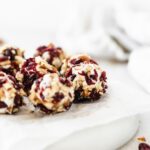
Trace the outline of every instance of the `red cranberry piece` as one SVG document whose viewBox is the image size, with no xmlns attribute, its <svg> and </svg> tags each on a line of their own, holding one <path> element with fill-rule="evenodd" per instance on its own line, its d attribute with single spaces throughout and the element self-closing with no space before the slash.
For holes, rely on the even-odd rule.
<svg viewBox="0 0 150 150">
<path fill-rule="evenodd" d="M 66 75 L 64 76 L 68 77 L 72 75 L 72 68 L 70 68 L 66 73 Z"/>
<path fill-rule="evenodd" d="M 46 51 L 44 50 L 48 47 L 46 46 L 41 46 L 37 48 L 37 51 L 42 52 L 42 53 Z"/>
<path fill-rule="evenodd" d="M 98 100 L 101 96 L 96 90 L 97 89 L 93 89 L 91 92 L 89 98 L 90 96 L 90 99 L 94 101 L 94 100 Z"/>
<path fill-rule="evenodd" d="M 83 76 L 84 76 L 86 81 L 88 85 L 91 85 L 95 83 L 89 78 L 91 77 L 88 77 L 87 72 L 86 74 L 83 70 L 82 73 L 78 73 Z"/>
<path fill-rule="evenodd" d="M 26 92 L 29 91 L 34 81 L 40 77 L 42 77 L 42 76 L 36 69 L 37 64 L 36 63 L 34 58 L 30 58 L 26 60 L 26 61 L 23 65 L 22 69 L 21 70 L 21 74 L 22 72 L 24 76 L 23 81 L 23 85 L 25 86 L 25 90 Z"/>
<path fill-rule="evenodd" d="M 38 104 L 36 107 L 40 108 L 39 109 L 47 114 L 53 113 L 52 112 L 52 111 L 48 109 L 43 105 L 42 104 Z"/>
<path fill-rule="evenodd" d="M 149 145 L 145 143 L 140 143 L 138 148 L 140 149 L 138 150 L 150 150 L 150 145 Z"/>
<path fill-rule="evenodd" d="M 67 110 L 69 110 L 70 106 L 71 108 L 72 103 L 66 103 L 65 105 L 64 103 L 64 108 Z"/>
<path fill-rule="evenodd" d="M 96 81 L 97 81 L 98 75 L 97 71 L 94 69 L 94 75 L 90 75 L 90 78 Z"/>
<path fill-rule="evenodd" d="M 0 86 L 1 88 L 3 84 L 7 82 L 7 80 L 5 79 L 0 79 Z"/>
<path fill-rule="evenodd" d="M 36 74 L 26 75 L 25 73 L 23 80 L 24 89 L 26 92 L 30 90 L 33 83 L 38 77 L 38 75 Z"/>
<path fill-rule="evenodd" d="M 100 81 L 105 81 L 105 83 L 107 79 L 106 75 L 106 72 L 104 71 L 103 71 L 100 78 Z"/>
<path fill-rule="evenodd" d="M 3 77 L 5 76 L 3 72 L 0 72 L 0 76 Z"/>
<path fill-rule="evenodd" d="M 67 71 L 66 75 L 67 79 L 69 77 L 71 77 L 71 81 L 73 81 L 76 76 L 75 74 L 72 74 L 72 68 L 71 68 Z"/>
<path fill-rule="evenodd" d="M 14 101 L 15 105 L 16 108 L 17 106 L 17 108 L 21 106 L 23 106 L 22 96 L 21 98 L 21 96 L 17 94 L 15 97 Z"/>
<path fill-rule="evenodd" d="M 44 54 L 42 53 L 48 52 L 50 56 L 49 60 L 47 60 L 49 64 L 50 63 L 51 64 L 54 58 L 55 57 L 59 57 L 60 53 L 61 50 L 62 52 L 62 49 L 61 48 L 57 48 L 51 45 L 49 46 L 51 47 L 47 46 L 42 46 L 37 49 L 38 53 L 38 54 L 36 55 L 41 56 Z"/>
<path fill-rule="evenodd" d="M 36 86 L 35 91 L 37 92 L 39 88 L 41 80 L 43 79 L 41 78 L 36 81 Z"/>
<path fill-rule="evenodd" d="M 59 92 L 56 92 L 54 96 L 52 97 L 56 100 L 59 101 L 63 99 L 64 98 L 64 94 Z"/>
<path fill-rule="evenodd" d="M 0 101 L 0 108 L 6 108 L 7 106 L 8 105 L 4 102 Z"/>
<path fill-rule="evenodd" d="M 44 100 L 45 98 L 43 94 L 44 90 L 44 88 L 42 88 L 39 94 L 40 94 L 41 99 Z"/>
<path fill-rule="evenodd" d="M 82 86 L 81 88 L 80 86 L 75 92 L 75 98 L 73 102 L 76 103 L 88 103 L 89 102 L 98 100 L 101 96 L 96 90 L 97 89 L 93 89 L 90 94 L 89 97 L 84 97 L 82 96 L 83 90 Z"/>
<path fill-rule="evenodd" d="M 90 59 L 90 63 L 98 65 L 97 62 L 92 59 Z"/>
<path fill-rule="evenodd" d="M 23 86 L 23 85 L 16 80 L 14 76 L 10 75 L 8 75 L 9 79 L 13 82 L 14 87 L 18 90 L 24 87 Z"/>
<path fill-rule="evenodd" d="M 4 56 L 0 56 L 0 62 L 7 61 L 8 59 L 8 57 Z"/>
<path fill-rule="evenodd" d="M 62 77 L 59 77 L 59 81 L 63 84 L 69 87 L 73 86 L 72 85 L 71 82 L 67 79 Z"/>
<path fill-rule="evenodd" d="M 71 64 L 76 65 L 81 64 L 79 63 L 84 62 L 80 59 L 72 59 L 70 62 Z"/>
<path fill-rule="evenodd" d="M 29 58 L 29 60 L 28 58 L 24 64 L 23 64 L 21 72 L 24 74 L 29 72 L 32 71 L 36 71 L 36 67 L 37 65 L 34 58 Z"/>
<path fill-rule="evenodd" d="M 70 92 L 69 91 L 69 95 L 72 99 L 72 96 Z"/>
<path fill-rule="evenodd" d="M 73 81 L 75 79 L 76 75 L 74 73 L 71 77 L 71 81 Z"/>
<path fill-rule="evenodd" d="M 75 98 L 73 102 L 76 103 L 78 103 L 82 101 L 83 100 L 81 94 L 82 96 L 83 89 L 84 88 L 80 87 L 76 90 L 75 91 Z"/>
</svg>

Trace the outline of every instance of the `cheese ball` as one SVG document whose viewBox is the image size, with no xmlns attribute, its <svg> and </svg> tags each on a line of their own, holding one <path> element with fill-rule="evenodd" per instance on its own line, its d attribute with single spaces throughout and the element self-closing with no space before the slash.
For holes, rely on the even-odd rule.
<svg viewBox="0 0 150 150">
<path fill-rule="evenodd" d="M 41 46 L 38 48 L 37 48 L 35 56 L 40 56 L 45 60 L 51 65 L 52 65 L 58 69 L 60 69 L 60 68 L 62 64 L 62 62 L 65 58 L 66 57 L 64 51 L 59 47 L 55 47 L 52 43 L 47 46 Z"/>
<path fill-rule="evenodd" d="M 0 48 L 0 71 L 2 71 L 8 74 L 15 76 L 16 72 L 19 70 L 21 65 L 24 61 L 24 51 L 18 48 L 13 47 L 9 46 L 4 46 Z"/>
<path fill-rule="evenodd" d="M 98 100 L 106 91 L 107 87 L 106 81 L 107 77 L 106 76 L 106 72 L 102 70 L 100 66 L 93 60 L 92 60 L 90 56 L 86 55 L 79 55 L 71 57 L 70 58 L 66 60 L 62 66 L 61 73 L 62 74 L 69 80 L 72 82 L 75 90 L 75 99 L 74 101 L 75 103 L 80 102 L 85 102 Z"/>
<path fill-rule="evenodd" d="M 23 105 L 22 96 L 25 94 L 23 90 L 22 89 L 22 88 L 13 76 L 9 75 L 8 75 L 5 73 L 1 71 L 0 72 L 0 113 L 5 114 L 5 113 L 8 114 L 12 114 L 18 111 L 21 106 Z"/>
<path fill-rule="evenodd" d="M 63 112 L 68 110 L 70 107 L 74 98 L 74 89 L 71 83 L 67 79 L 60 77 L 59 76 L 57 73 L 47 73 L 47 74 L 35 81 L 30 91 L 29 99 L 33 105 L 37 108 L 42 112 L 46 113 L 46 114 Z"/>
<path fill-rule="evenodd" d="M 35 80 L 41 77 L 47 73 L 50 72 L 50 73 L 57 72 L 57 69 L 50 65 L 44 60 L 39 56 L 40 57 L 31 58 L 27 59 L 23 64 L 19 72 L 17 72 L 16 77 L 17 80 L 23 83 L 24 87 L 24 89 L 27 93 L 28 95 L 29 89 L 30 91 L 32 85 Z"/>
</svg>

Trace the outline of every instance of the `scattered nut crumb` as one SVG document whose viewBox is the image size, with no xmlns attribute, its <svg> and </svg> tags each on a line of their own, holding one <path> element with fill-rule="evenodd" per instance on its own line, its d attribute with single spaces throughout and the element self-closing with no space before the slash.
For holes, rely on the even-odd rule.
<svg viewBox="0 0 150 150">
<path fill-rule="evenodd" d="M 142 137 L 138 137 L 137 140 L 140 142 L 146 142 L 146 139 L 143 135 Z"/>
</svg>

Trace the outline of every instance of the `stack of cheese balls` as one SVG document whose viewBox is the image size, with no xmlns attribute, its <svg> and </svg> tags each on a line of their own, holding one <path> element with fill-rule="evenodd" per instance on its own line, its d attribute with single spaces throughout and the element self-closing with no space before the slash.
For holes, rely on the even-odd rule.
<svg viewBox="0 0 150 150">
<path fill-rule="evenodd" d="M 102 70 L 100 66 L 89 56 L 84 54 L 80 55 L 73 56 L 67 57 L 63 50 L 59 47 L 55 47 L 52 43 L 47 46 L 40 46 L 36 51 L 34 57 L 26 59 L 24 57 L 24 53 L 21 49 L 8 46 L 1 47 L 0 52 L 0 113 L 5 113 L 12 114 L 17 112 L 21 106 L 25 105 L 23 98 L 24 96 L 28 97 L 29 102 L 35 107 L 34 111 L 42 112 L 46 114 L 57 113 L 67 111 L 71 107 L 72 103 L 80 103 L 93 101 L 97 100 L 105 93 L 107 88 L 106 79 L 106 72 Z"/>
</svg>

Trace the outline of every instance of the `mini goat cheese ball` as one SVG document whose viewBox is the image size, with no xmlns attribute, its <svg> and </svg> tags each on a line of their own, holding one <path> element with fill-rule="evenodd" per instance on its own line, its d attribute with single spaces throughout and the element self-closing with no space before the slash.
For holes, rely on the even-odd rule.
<svg viewBox="0 0 150 150">
<path fill-rule="evenodd" d="M 16 72 L 19 70 L 21 65 L 24 61 L 24 51 L 18 48 L 13 47 L 5 45 L 6 46 L 2 46 L 0 49 L 0 71 L 2 71 L 8 74 L 15 76 Z"/>
<path fill-rule="evenodd" d="M 66 57 L 64 52 L 60 47 L 56 47 L 51 43 L 47 46 L 41 46 L 37 48 L 35 56 L 40 56 L 49 63 L 49 64 L 54 66 L 58 69 L 60 69 L 60 68 L 62 64 L 62 62 L 65 58 Z"/>
<path fill-rule="evenodd" d="M 107 88 L 106 81 L 106 72 L 102 70 L 100 66 L 93 60 L 92 60 L 90 56 L 86 55 L 76 55 L 65 60 L 63 66 L 62 64 L 61 74 L 63 74 L 66 78 L 72 82 L 75 90 L 75 98 L 74 102 L 84 102 L 97 100 L 105 93 Z"/>
<path fill-rule="evenodd" d="M 22 100 L 22 96 L 25 95 L 25 94 L 21 87 L 14 77 L 10 75 L 8 75 L 5 73 L 1 71 L 0 72 L 0 113 L 7 114 L 12 114 L 18 111 L 20 106 L 24 105 L 23 104 Z"/>
<path fill-rule="evenodd" d="M 28 92 L 31 88 L 32 85 L 35 80 L 41 77 L 47 73 L 49 72 L 52 73 L 57 72 L 57 69 L 50 65 L 44 60 L 39 56 L 38 57 L 32 58 L 27 59 L 23 64 L 19 72 L 17 72 L 16 77 L 17 80 L 22 82 L 24 86 L 24 89 L 27 93 L 28 95 Z"/>
<path fill-rule="evenodd" d="M 42 77 L 35 81 L 31 88 L 29 98 L 32 104 L 41 111 L 47 114 L 53 113 L 57 113 L 67 111 L 70 107 L 74 98 L 74 89 L 70 81 L 69 81 L 65 78 L 61 77 L 56 73 L 47 73 Z"/>
</svg>

